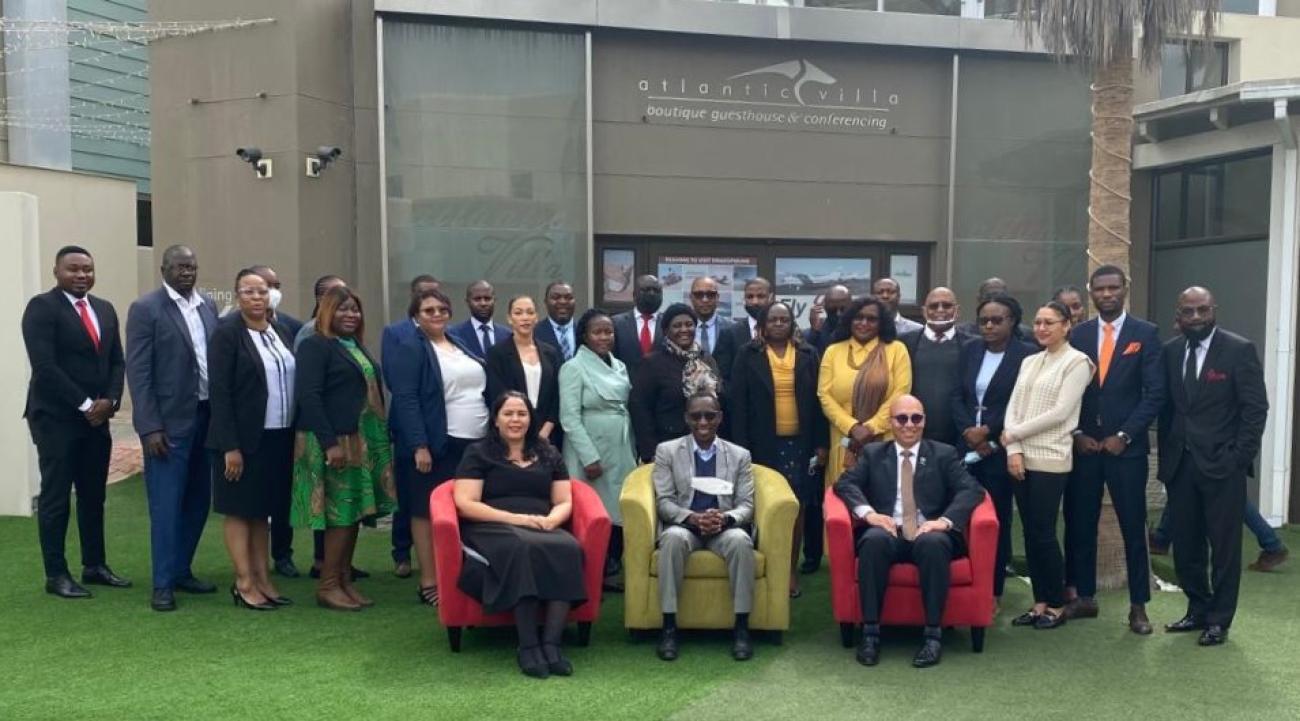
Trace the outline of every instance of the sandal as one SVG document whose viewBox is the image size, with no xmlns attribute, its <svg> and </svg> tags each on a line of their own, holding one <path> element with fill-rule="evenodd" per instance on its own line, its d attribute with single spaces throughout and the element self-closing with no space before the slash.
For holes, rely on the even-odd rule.
<svg viewBox="0 0 1300 721">
<path fill-rule="evenodd" d="M 789 597 L 792 599 L 797 599 L 801 597 L 803 593 L 801 588 L 795 588 L 789 590 Z"/>
<path fill-rule="evenodd" d="M 1033 610 L 1029 610 L 1014 618 L 1011 623 L 1012 626 L 1034 626 L 1037 624 L 1040 614 L 1035 613 Z"/>
<path fill-rule="evenodd" d="M 421 602 L 425 605 L 436 607 L 439 601 L 439 593 L 437 584 L 430 586 L 422 586 L 418 588 L 418 595 Z"/>
<path fill-rule="evenodd" d="M 1039 615 L 1034 624 L 1035 630 L 1046 630 L 1053 629 L 1065 624 L 1067 619 L 1064 612 L 1053 613 L 1050 611 Z"/>
</svg>

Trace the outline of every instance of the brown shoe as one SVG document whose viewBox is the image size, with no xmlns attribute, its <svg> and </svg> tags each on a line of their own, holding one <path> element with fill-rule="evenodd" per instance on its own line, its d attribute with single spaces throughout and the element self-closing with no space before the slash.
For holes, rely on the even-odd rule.
<svg viewBox="0 0 1300 721">
<path fill-rule="evenodd" d="M 351 598 L 342 588 L 340 569 L 347 566 L 340 565 L 340 560 L 346 558 L 344 553 L 348 544 L 348 529 L 340 528 L 327 528 L 324 533 L 324 544 L 325 558 L 322 564 L 316 594 L 317 604 L 322 607 L 340 611 L 360 611 L 362 607 Z"/>
<path fill-rule="evenodd" d="M 339 585 L 342 591 L 350 598 L 352 602 L 363 608 L 368 608 L 374 606 L 374 601 L 361 594 L 353 582 L 352 563 L 359 532 L 359 527 L 354 525 L 346 530 L 345 535 L 346 542 L 343 548 L 343 556 L 340 560 Z"/>
<path fill-rule="evenodd" d="M 410 561 L 399 561 L 395 563 L 394 574 L 396 577 L 404 579 L 409 578 L 412 574 L 412 566 Z"/>
<path fill-rule="evenodd" d="M 1130 610 L 1128 619 L 1130 630 L 1134 633 L 1140 635 L 1150 635 L 1153 630 L 1152 626 L 1146 614 L 1144 605 L 1140 604 L 1132 604 Z"/>
<path fill-rule="evenodd" d="M 1273 570 L 1284 563 L 1289 558 L 1289 549 L 1284 546 L 1276 551 L 1261 551 L 1256 561 L 1247 566 L 1250 570 L 1262 572 L 1268 572 Z"/>
<path fill-rule="evenodd" d="M 1095 618 L 1099 615 L 1099 607 L 1095 598 L 1087 597 L 1078 597 L 1066 605 L 1064 612 L 1065 616 L 1070 619 Z"/>
</svg>

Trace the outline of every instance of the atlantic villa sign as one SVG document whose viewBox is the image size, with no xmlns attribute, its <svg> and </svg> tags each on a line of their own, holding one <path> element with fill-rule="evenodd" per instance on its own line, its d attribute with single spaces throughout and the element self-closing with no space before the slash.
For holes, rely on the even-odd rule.
<svg viewBox="0 0 1300 721">
<path fill-rule="evenodd" d="M 727 127 L 771 127 L 780 129 L 872 133 L 897 132 L 893 115 L 903 101 L 898 93 L 875 87 L 864 87 L 841 82 L 834 74 L 806 59 L 796 58 L 711 79 L 704 77 L 662 77 L 637 79 L 637 89 L 644 104 L 643 121 Z"/>
</svg>

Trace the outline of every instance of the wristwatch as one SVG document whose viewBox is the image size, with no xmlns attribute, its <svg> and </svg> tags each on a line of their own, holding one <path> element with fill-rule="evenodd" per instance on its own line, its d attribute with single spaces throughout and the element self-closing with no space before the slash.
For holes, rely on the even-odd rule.
<svg viewBox="0 0 1300 721">
<path fill-rule="evenodd" d="M 1123 431 L 1119 431 L 1116 435 L 1124 441 L 1126 445 L 1130 445 L 1132 443 L 1132 439 L 1127 433 Z"/>
</svg>

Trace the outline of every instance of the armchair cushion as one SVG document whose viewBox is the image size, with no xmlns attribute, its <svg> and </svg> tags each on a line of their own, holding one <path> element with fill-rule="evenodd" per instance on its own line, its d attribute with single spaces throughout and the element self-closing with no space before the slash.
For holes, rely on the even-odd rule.
<svg viewBox="0 0 1300 721">
<path fill-rule="evenodd" d="M 686 578 L 709 578 L 728 579 L 728 572 L 724 561 L 720 555 L 704 550 L 700 550 L 692 553 L 688 558 L 685 574 Z M 763 578 L 766 571 L 766 556 L 760 551 L 755 551 L 755 579 Z M 651 576 L 657 577 L 659 552 L 657 548 L 652 555 L 649 572 Z"/>
</svg>

